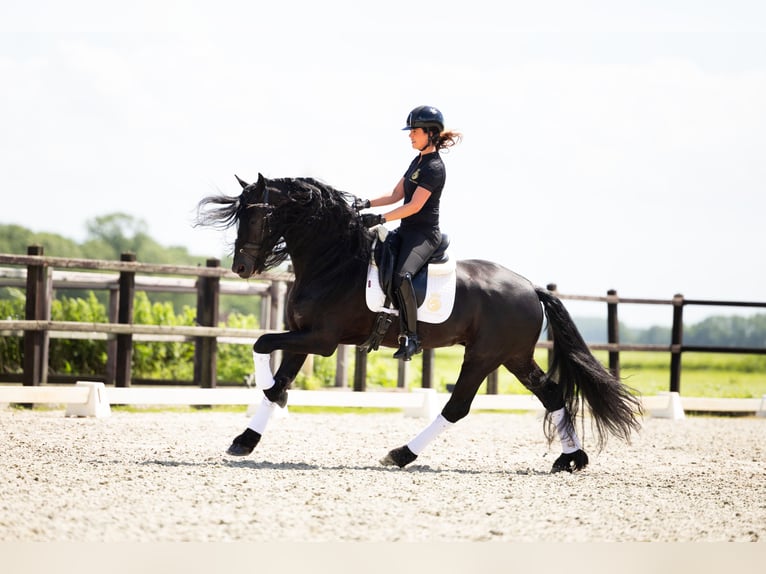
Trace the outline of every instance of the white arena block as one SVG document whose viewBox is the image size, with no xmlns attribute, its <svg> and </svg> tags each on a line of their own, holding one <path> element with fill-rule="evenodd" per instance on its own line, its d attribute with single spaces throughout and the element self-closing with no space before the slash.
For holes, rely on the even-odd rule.
<svg viewBox="0 0 766 574">
<path fill-rule="evenodd" d="M 766 395 L 763 395 L 761 399 L 760 405 L 758 411 L 756 412 L 756 416 L 761 417 L 766 417 Z"/>
<path fill-rule="evenodd" d="M 650 410 L 652 416 L 656 418 L 665 418 L 673 420 L 681 420 L 685 419 L 685 413 L 681 402 L 681 398 L 679 392 L 663 392 L 658 394 L 660 399 L 666 399 L 665 405 L 664 407 Z"/>
<path fill-rule="evenodd" d="M 104 384 L 99 382 L 81 381 L 77 381 L 76 386 L 82 388 L 87 388 L 89 391 L 87 402 L 83 403 L 67 403 L 66 416 L 79 417 L 92 417 L 101 418 L 111 416 L 111 408 L 106 396 L 106 392 Z"/>
<path fill-rule="evenodd" d="M 88 389 L 71 386 L 66 387 L 49 385 L 29 386 L 0 386 L 0 403 L 30 403 L 34 404 L 43 403 L 53 404 L 66 403 L 85 403 L 88 398 Z"/>
<path fill-rule="evenodd" d="M 410 392 L 422 395 L 422 402 L 419 406 L 403 408 L 404 416 L 416 418 L 424 418 L 428 420 L 434 419 L 440 412 L 443 405 L 441 405 L 435 389 L 431 388 L 414 388 Z"/>
</svg>

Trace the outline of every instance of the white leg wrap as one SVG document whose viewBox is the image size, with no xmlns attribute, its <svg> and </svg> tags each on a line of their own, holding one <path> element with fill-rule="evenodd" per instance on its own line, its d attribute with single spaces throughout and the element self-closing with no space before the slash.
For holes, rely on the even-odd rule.
<svg viewBox="0 0 766 574">
<path fill-rule="evenodd" d="M 255 371 L 255 382 L 257 387 L 262 390 L 269 390 L 274 384 L 274 379 L 271 371 L 270 362 L 270 354 L 262 354 L 253 352 L 253 356 Z"/>
<path fill-rule="evenodd" d="M 418 455 L 438 436 L 454 424 L 449 422 L 440 413 L 432 422 L 431 424 L 422 431 L 413 439 L 406 445 L 414 454 Z"/>
<path fill-rule="evenodd" d="M 248 428 L 263 435 L 269 421 L 274 411 L 278 408 L 278 404 L 269 401 L 265 396 L 258 408 L 248 424 Z"/>
<path fill-rule="evenodd" d="M 562 446 L 562 452 L 566 454 L 574 452 L 582 449 L 581 443 L 573 427 L 569 428 L 565 421 L 565 409 L 562 408 L 551 412 L 551 418 L 558 432 Z"/>
</svg>

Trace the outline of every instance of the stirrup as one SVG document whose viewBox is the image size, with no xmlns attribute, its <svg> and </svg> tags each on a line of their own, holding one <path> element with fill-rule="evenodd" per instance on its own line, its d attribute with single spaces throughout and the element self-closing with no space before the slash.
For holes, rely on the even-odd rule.
<svg viewBox="0 0 766 574">
<path fill-rule="evenodd" d="M 409 336 L 405 334 L 400 335 L 398 340 L 400 344 L 399 349 L 394 353 L 393 357 L 397 359 L 401 359 L 405 361 L 410 361 L 412 357 L 422 351 L 417 335 Z"/>
</svg>

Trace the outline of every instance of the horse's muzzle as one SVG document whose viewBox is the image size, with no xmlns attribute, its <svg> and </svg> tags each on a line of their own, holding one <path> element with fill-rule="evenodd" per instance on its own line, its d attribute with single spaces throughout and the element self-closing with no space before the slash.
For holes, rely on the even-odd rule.
<svg viewBox="0 0 766 574">
<path fill-rule="evenodd" d="M 256 271 L 256 258 L 244 249 L 239 249 L 234 256 L 232 264 L 232 271 L 242 278 L 247 279 L 253 276 Z"/>
<path fill-rule="evenodd" d="M 239 256 L 234 258 L 232 265 L 232 271 L 240 277 L 244 279 L 248 279 L 255 273 L 255 269 L 253 263 L 247 260 L 247 258 L 241 257 Z"/>
</svg>

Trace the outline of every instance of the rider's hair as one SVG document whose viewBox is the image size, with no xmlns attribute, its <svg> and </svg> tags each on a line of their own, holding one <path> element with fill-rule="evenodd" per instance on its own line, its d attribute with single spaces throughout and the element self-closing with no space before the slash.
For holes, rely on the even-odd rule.
<svg viewBox="0 0 766 574">
<path fill-rule="evenodd" d="M 462 133 L 450 130 L 439 132 L 438 128 L 434 127 L 432 128 L 427 128 L 430 143 L 431 143 L 436 147 L 437 151 L 442 149 L 449 148 L 460 142 L 462 139 Z"/>
</svg>

